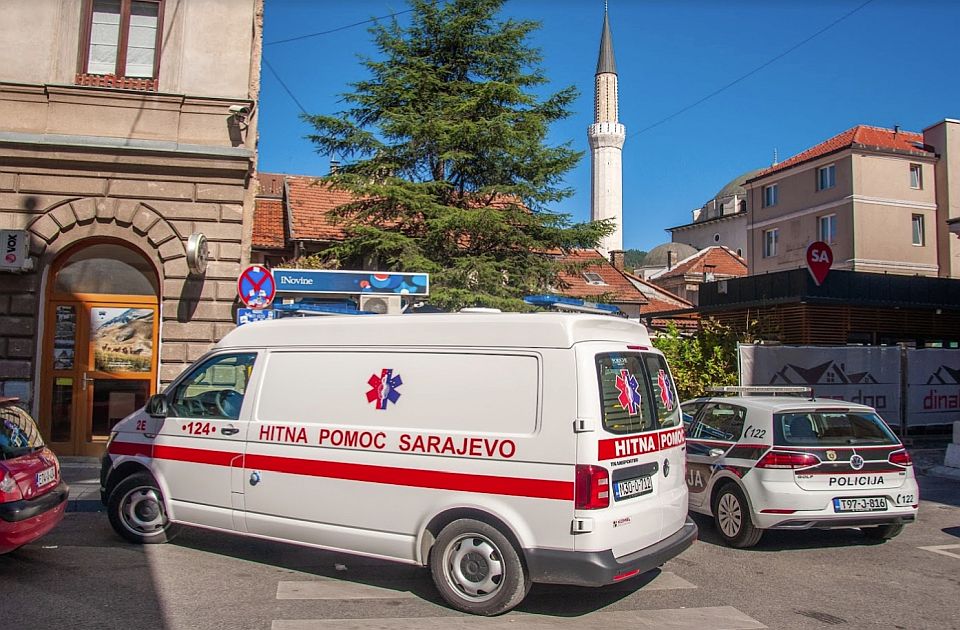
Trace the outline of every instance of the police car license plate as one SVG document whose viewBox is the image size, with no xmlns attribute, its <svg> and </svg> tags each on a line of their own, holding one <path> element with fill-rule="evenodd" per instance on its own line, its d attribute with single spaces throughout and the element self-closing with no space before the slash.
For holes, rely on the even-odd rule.
<svg viewBox="0 0 960 630">
<path fill-rule="evenodd" d="M 36 483 L 37 487 L 42 487 L 54 481 L 56 477 L 56 471 L 55 467 L 49 467 L 37 473 L 36 478 Z"/>
<path fill-rule="evenodd" d="M 617 501 L 628 498 L 653 492 L 652 476 L 642 476 L 636 478 L 621 480 L 614 483 L 614 497 Z"/>
<path fill-rule="evenodd" d="M 833 499 L 835 512 L 858 512 L 885 511 L 888 507 L 886 497 L 863 497 L 859 498 L 837 498 Z"/>
</svg>

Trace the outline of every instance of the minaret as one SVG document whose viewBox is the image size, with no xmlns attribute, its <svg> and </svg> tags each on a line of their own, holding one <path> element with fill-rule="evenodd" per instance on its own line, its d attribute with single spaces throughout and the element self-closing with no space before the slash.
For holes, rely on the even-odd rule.
<svg viewBox="0 0 960 630">
<path fill-rule="evenodd" d="M 622 232 L 622 149 L 626 136 L 625 127 L 618 122 L 618 82 L 607 10 L 605 6 L 603 27 L 595 79 L 595 120 L 588 130 L 588 138 L 591 150 L 592 177 L 591 220 L 614 219 L 615 230 L 601 241 L 599 249 L 605 256 L 614 251 L 621 251 L 623 247 Z"/>
</svg>

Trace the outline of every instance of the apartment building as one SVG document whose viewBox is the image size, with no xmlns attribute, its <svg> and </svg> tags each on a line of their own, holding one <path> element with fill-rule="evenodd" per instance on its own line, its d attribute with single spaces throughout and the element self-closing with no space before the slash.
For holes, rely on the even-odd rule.
<svg viewBox="0 0 960 630">
<path fill-rule="evenodd" d="M 237 275 L 249 256 L 252 218 L 263 1 L 251 0 L 4 0 L 0 19 L 0 231 L 14 252 L 0 262 L 0 396 L 15 396 L 31 406 L 53 448 L 61 454 L 98 454 L 114 423 L 141 404 L 233 327 Z"/>
<path fill-rule="evenodd" d="M 833 269 L 921 276 L 960 277 L 960 244 L 949 238 L 948 220 L 960 215 L 960 201 L 956 167 L 950 168 L 950 158 L 958 153 L 960 122 L 945 120 L 919 133 L 859 125 L 759 173 L 744 183 L 748 192 L 747 255 L 750 275 L 805 267 L 807 245 L 817 240 L 830 243 L 834 256 Z"/>
</svg>

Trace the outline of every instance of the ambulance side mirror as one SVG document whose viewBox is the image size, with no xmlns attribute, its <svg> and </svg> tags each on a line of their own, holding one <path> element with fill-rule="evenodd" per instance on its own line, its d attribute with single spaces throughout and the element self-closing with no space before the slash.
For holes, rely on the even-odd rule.
<svg viewBox="0 0 960 630">
<path fill-rule="evenodd" d="M 149 398 L 145 407 L 146 413 L 152 417 L 157 418 L 164 418 L 168 416 L 170 411 L 166 397 L 162 394 L 155 394 Z"/>
</svg>

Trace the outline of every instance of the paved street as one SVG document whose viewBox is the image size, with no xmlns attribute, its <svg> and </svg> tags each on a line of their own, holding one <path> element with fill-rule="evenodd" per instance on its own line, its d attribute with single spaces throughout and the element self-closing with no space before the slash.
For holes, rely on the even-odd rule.
<svg viewBox="0 0 960 630">
<path fill-rule="evenodd" d="M 73 512 L 50 536 L 0 559 L 4 628 L 111 628 L 324 630 L 329 629 L 419 630 L 429 623 L 437 628 L 507 628 L 619 630 L 624 628 L 723 629 L 776 628 L 960 628 L 960 481 L 922 476 L 923 500 L 919 521 L 894 540 L 880 545 L 866 543 L 854 529 L 825 532 L 768 533 L 755 550 L 735 550 L 720 546 L 709 521 L 700 518 L 701 542 L 653 574 L 605 589 L 536 586 L 520 608 L 499 618 L 483 619 L 462 615 L 442 606 L 426 572 L 406 566 L 196 530 L 184 530 L 174 543 L 146 548 L 126 544 L 112 532 L 103 513 Z"/>
</svg>

